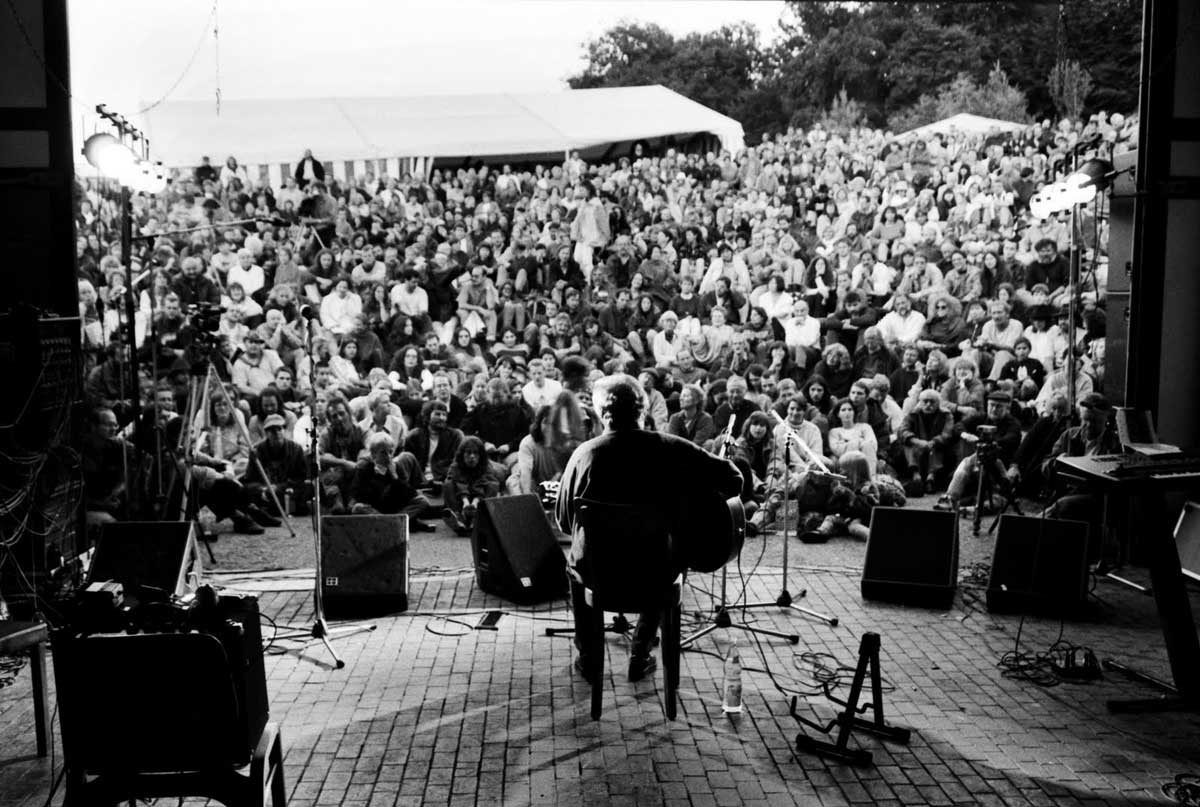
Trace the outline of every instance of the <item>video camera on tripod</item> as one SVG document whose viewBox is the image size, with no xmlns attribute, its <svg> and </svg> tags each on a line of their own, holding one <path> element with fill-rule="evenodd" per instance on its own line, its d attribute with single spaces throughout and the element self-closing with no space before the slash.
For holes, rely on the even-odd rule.
<svg viewBox="0 0 1200 807">
<path fill-rule="evenodd" d="M 981 424 L 975 428 L 975 435 L 977 439 L 976 446 L 976 450 L 977 454 L 981 455 L 981 459 L 995 456 L 997 450 L 996 435 L 999 428 L 993 425 Z"/>
<path fill-rule="evenodd" d="M 187 306 L 185 313 L 186 327 L 192 332 L 192 343 L 203 358 L 207 358 L 218 344 L 218 337 L 223 309 L 220 304 L 205 302 L 199 302 Z"/>
</svg>

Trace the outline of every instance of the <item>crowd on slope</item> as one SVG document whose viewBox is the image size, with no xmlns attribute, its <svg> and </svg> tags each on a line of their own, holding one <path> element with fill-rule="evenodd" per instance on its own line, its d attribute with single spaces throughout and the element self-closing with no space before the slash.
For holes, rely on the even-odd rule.
<svg viewBox="0 0 1200 807">
<path fill-rule="evenodd" d="M 79 297 L 94 427 L 88 443 L 90 509 L 98 519 L 129 516 L 138 498 L 123 468 L 165 462 L 161 445 L 180 446 L 207 506 L 246 533 L 277 522 L 272 488 L 303 509 L 312 496 L 309 441 L 316 440 L 322 501 L 335 512 L 408 512 L 418 530 L 438 513 L 465 534 L 483 497 L 534 492 L 557 477 L 575 445 L 600 428 L 588 392 L 600 375 L 624 372 L 639 378 L 647 397 L 645 427 L 677 434 L 738 461 L 756 529 L 767 529 L 790 494 L 820 533 L 858 532 L 872 505 L 945 489 L 952 503 L 972 494 L 976 436 L 993 426 L 1004 478 L 1031 494 L 1041 489 L 1040 463 L 1066 424 L 1067 355 L 1079 356 L 1075 394 L 1082 400 L 1104 388 L 1105 222 L 1085 209 L 1075 222 L 1084 266 L 1077 289 L 1070 286 L 1068 216 L 1033 217 L 1028 202 L 1038 189 L 1067 175 L 1076 161 L 1125 149 L 1136 134 L 1135 122 L 1099 113 L 1087 121 L 1040 122 L 1016 134 L 899 136 L 877 130 L 792 129 L 736 154 L 634 151 L 612 162 L 590 165 L 577 155 L 555 165 L 435 167 L 428 176 L 366 174 L 339 181 L 308 151 L 281 188 L 248 174 L 235 158 L 177 173 L 162 195 L 134 197 L 131 280 L 122 261 L 116 202 L 99 186 L 82 187 L 77 220 Z M 814 457 L 842 478 L 808 473 Z M 1076 344 L 1068 343 L 1070 309 L 1077 312 Z"/>
</svg>

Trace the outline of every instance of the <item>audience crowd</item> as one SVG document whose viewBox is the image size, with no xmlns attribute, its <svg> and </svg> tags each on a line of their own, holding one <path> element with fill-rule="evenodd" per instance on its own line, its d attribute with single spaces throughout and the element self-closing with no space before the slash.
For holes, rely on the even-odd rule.
<svg viewBox="0 0 1200 807">
<path fill-rule="evenodd" d="M 418 530 L 439 515 L 461 534 L 469 532 L 481 498 L 539 491 L 556 479 L 573 447 L 598 429 L 588 390 L 597 376 L 624 371 L 638 378 L 647 393 L 646 428 L 670 432 L 733 458 L 742 470 L 755 528 L 770 527 L 786 497 L 795 497 L 815 534 L 860 533 L 873 505 L 946 489 L 950 505 L 974 493 L 976 439 L 991 443 L 1004 479 L 1032 493 L 1041 489 L 1040 464 L 1066 425 L 1067 355 L 1078 355 L 1077 395 L 1104 388 L 1105 223 L 1088 209 L 1077 216 L 1074 242 L 1082 246 L 1080 283 L 1071 287 L 1069 216 L 1034 217 L 1028 201 L 1041 186 L 1064 178 L 1075 160 L 1126 148 L 1135 123 L 1101 113 L 1084 122 L 1038 123 L 1017 134 L 898 136 L 876 130 L 788 130 L 738 154 L 635 151 L 610 163 L 588 164 L 576 154 L 557 165 L 435 167 L 428 177 L 369 174 L 339 181 L 309 151 L 282 188 L 250 176 L 234 157 L 177 174 L 162 195 L 134 197 L 131 279 L 122 263 L 116 198 L 99 185 L 81 189 L 78 216 L 79 299 L 95 433 L 89 441 L 89 507 L 98 518 L 127 516 L 137 491 L 123 489 L 121 466 L 169 463 L 199 479 L 200 502 L 247 533 L 276 522 L 279 502 L 302 512 L 318 487 L 332 512 L 407 512 Z M 1069 301 L 1077 294 L 1076 344 L 1069 343 Z M 814 460 L 838 475 L 812 473 Z M 321 475 L 310 468 L 314 440 Z"/>
</svg>

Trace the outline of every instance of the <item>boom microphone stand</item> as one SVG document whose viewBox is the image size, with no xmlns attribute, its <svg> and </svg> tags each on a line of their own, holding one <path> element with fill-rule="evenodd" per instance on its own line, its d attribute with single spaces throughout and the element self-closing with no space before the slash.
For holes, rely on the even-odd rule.
<svg viewBox="0 0 1200 807">
<path fill-rule="evenodd" d="M 728 563 L 721 566 L 721 579 L 719 603 L 713 614 L 711 623 L 705 627 L 683 639 L 680 643 L 680 648 L 685 649 L 703 637 L 718 629 L 728 629 L 732 628 L 752 633 L 784 639 L 794 645 L 799 643 L 799 635 L 780 632 L 733 621 L 729 612 L 731 608 L 743 609 L 754 607 L 773 606 L 777 603 L 769 603 L 750 605 L 729 605 L 727 595 Z M 728 430 L 725 434 L 725 446 L 728 446 L 735 420 L 731 413 Z M 719 456 L 726 456 L 724 447 Z"/>
<path fill-rule="evenodd" d="M 783 545 L 781 591 L 775 602 L 752 603 L 735 607 L 742 608 L 751 608 L 775 606 L 785 609 L 790 608 L 803 614 L 825 622 L 835 628 L 839 621 L 837 617 L 832 617 L 810 609 L 795 605 L 788 589 L 789 551 L 789 536 L 787 508 L 788 482 L 787 477 L 790 473 L 792 443 L 799 447 L 802 454 L 808 454 L 800 459 L 806 472 L 829 473 L 820 458 L 814 455 L 811 449 L 773 409 L 769 412 L 779 424 L 785 426 L 784 453 L 784 463 L 785 473 L 781 485 L 783 497 L 782 516 L 782 527 Z M 796 597 L 801 598 L 806 596 L 807 590 L 801 588 Z"/>
<path fill-rule="evenodd" d="M 314 620 L 310 627 L 284 626 L 285 630 L 276 635 L 275 639 L 314 639 L 320 641 L 332 657 L 337 669 L 344 669 L 345 663 L 331 645 L 330 640 L 348 635 L 375 630 L 377 626 L 373 624 L 349 625 L 331 629 L 326 621 L 323 599 L 323 585 L 321 495 L 321 473 L 319 443 L 316 424 L 316 390 L 312 385 L 310 368 L 309 398 L 310 423 L 308 435 L 313 482 L 312 516 L 315 554 L 314 598 Z M 305 327 L 306 349 L 310 360 L 309 367 L 315 366 L 312 331 L 315 319 L 310 317 Z M 303 318 L 304 312 L 307 306 L 300 311 Z"/>
</svg>

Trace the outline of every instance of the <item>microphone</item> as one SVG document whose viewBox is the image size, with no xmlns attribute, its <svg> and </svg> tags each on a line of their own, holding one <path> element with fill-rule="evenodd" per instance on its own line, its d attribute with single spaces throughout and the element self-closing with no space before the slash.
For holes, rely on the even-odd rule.
<svg viewBox="0 0 1200 807">
<path fill-rule="evenodd" d="M 254 219 L 260 223 L 266 223 L 276 227 L 285 227 L 290 226 L 290 222 L 277 216 L 265 217 L 259 216 Z"/>
<path fill-rule="evenodd" d="M 773 408 L 768 411 L 769 417 L 773 418 L 777 423 L 786 426 L 786 435 L 788 439 L 795 442 L 805 456 L 804 460 L 807 464 L 809 470 L 834 478 L 845 479 L 842 475 L 832 472 L 826 465 L 824 459 L 815 453 L 800 437 L 788 422 L 783 419 Z"/>
<path fill-rule="evenodd" d="M 317 311 L 310 305 L 304 305 L 299 310 L 299 316 L 305 319 L 313 319 L 317 317 Z"/>
</svg>

